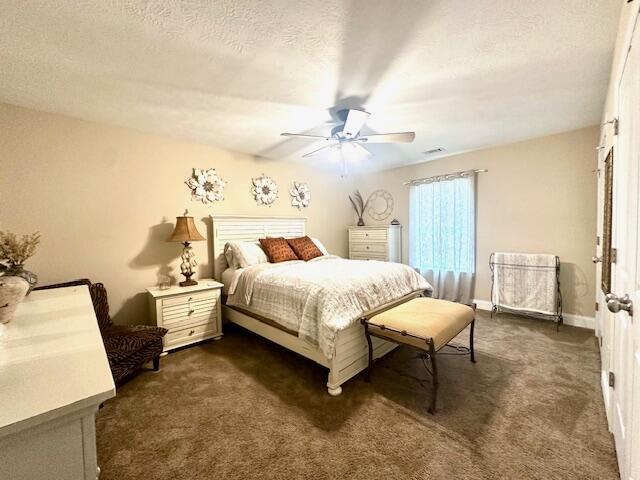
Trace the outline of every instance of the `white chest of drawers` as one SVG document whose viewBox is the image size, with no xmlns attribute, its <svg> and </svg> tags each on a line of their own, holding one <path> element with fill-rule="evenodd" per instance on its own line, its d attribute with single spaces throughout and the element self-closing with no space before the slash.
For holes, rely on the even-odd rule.
<svg viewBox="0 0 640 480">
<path fill-rule="evenodd" d="M 149 294 L 151 318 L 155 325 L 168 329 L 168 333 L 164 337 L 164 352 L 208 339 L 218 339 L 222 337 L 221 318 L 221 294 L 222 284 L 211 279 L 199 279 L 198 285 L 186 287 L 174 286 L 169 289 L 161 290 L 157 287 L 147 288 Z"/>
<path fill-rule="evenodd" d="M 349 258 L 360 260 L 377 260 L 395 262 L 401 262 L 401 225 L 383 225 L 377 226 L 349 227 Z"/>
<path fill-rule="evenodd" d="M 14 319 L 0 328 L 0 480 L 96 480 L 98 476 L 94 418 L 100 404 L 115 395 L 115 388 L 88 288 L 84 286 L 70 287 L 32 292 L 19 306 Z"/>
</svg>

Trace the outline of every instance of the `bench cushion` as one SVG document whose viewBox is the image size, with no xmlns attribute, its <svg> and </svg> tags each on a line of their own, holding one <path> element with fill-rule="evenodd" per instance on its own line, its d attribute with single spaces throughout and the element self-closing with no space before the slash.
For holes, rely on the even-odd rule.
<svg viewBox="0 0 640 480">
<path fill-rule="evenodd" d="M 374 336 L 386 338 L 397 343 L 407 344 L 425 350 L 429 349 L 428 340 L 433 339 L 436 352 L 454 338 L 474 320 L 474 311 L 471 307 L 461 304 L 443 300 L 421 297 L 401 304 L 372 317 L 368 320 L 369 332 Z M 412 336 L 405 335 L 380 328 L 383 325 L 394 330 L 403 331 Z"/>
</svg>

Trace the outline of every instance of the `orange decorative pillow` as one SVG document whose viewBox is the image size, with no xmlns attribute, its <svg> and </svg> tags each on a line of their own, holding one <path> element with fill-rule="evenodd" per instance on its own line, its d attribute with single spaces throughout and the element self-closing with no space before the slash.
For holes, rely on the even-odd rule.
<svg viewBox="0 0 640 480">
<path fill-rule="evenodd" d="M 271 263 L 277 263 L 292 260 L 298 260 L 298 258 L 287 242 L 282 236 L 278 238 L 269 238 L 259 239 L 260 243 Z"/>
<path fill-rule="evenodd" d="M 312 259 L 323 255 L 323 254 L 316 245 L 310 237 L 307 236 L 303 237 L 296 238 L 290 239 L 286 239 L 289 245 L 295 253 L 300 260 L 308 261 Z"/>
</svg>

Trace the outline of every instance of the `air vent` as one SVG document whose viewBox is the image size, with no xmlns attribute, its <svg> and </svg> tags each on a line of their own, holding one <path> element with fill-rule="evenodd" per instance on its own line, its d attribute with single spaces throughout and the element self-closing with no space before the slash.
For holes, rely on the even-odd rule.
<svg viewBox="0 0 640 480">
<path fill-rule="evenodd" d="M 436 148 L 430 149 L 423 152 L 423 153 L 427 155 L 431 155 L 444 152 L 447 150 L 443 147 L 438 147 Z"/>
</svg>

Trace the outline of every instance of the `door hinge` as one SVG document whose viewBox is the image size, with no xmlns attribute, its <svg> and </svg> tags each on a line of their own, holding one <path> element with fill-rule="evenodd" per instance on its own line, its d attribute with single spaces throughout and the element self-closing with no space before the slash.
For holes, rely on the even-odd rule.
<svg viewBox="0 0 640 480">
<path fill-rule="evenodd" d="M 599 338 L 599 343 L 601 348 L 603 344 L 603 339 L 601 335 Z"/>
<path fill-rule="evenodd" d="M 610 371 L 609 374 L 609 380 L 608 378 L 609 383 L 609 387 L 614 388 L 615 388 L 615 375 L 614 373 Z"/>
<path fill-rule="evenodd" d="M 600 236 L 597 236 L 596 239 L 596 245 L 599 246 L 600 244 Z"/>
<path fill-rule="evenodd" d="M 599 311 L 599 304 L 597 301 L 595 304 L 595 311 Z"/>
<path fill-rule="evenodd" d="M 619 119 L 614 117 L 613 122 L 614 136 L 617 136 L 619 132 Z"/>
<path fill-rule="evenodd" d="M 611 262 L 613 263 L 617 263 L 617 248 L 612 248 L 611 251 Z"/>
</svg>

